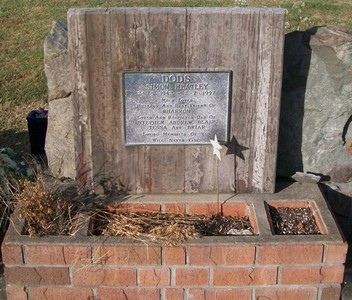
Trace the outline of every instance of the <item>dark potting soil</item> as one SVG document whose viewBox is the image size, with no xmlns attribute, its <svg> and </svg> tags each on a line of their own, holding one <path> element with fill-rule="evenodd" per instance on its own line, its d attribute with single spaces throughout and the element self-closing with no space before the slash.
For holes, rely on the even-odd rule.
<svg viewBox="0 0 352 300">
<path fill-rule="evenodd" d="M 250 223 L 248 216 L 240 217 L 224 216 L 217 214 L 218 215 L 213 215 L 211 219 L 206 221 L 201 221 L 195 222 L 195 226 L 198 231 L 204 236 L 210 236 L 233 235 L 253 235 L 253 229 Z"/>
<path fill-rule="evenodd" d="M 314 217 L 310 209 L 305 207 L 294 208 L 286 207 L 277 207 L 269 206 L 269 210 L 272 222 L 274 233 L 278 235 L 316 235 L 321 233 L 317 225 Z"/>
</svg>

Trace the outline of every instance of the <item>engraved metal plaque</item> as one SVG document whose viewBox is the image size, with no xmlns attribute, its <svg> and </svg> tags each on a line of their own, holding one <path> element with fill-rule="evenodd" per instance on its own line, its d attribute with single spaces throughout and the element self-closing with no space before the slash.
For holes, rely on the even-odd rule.
<svg viewBox="0 0 352 300">
<path fill-rule="evenodd" d="M 161 73 L 125 72 L 124 77 L 124 105 L 125 127 L 125 139 L 126 145 L 152 145 L 175 144 L 209 144 L 209 140 L 216 134 L 220 143 L 228 141 L 229 124 L 230 72 L 209 72 L 197 73 L 193 72 Z"/>
</svg>

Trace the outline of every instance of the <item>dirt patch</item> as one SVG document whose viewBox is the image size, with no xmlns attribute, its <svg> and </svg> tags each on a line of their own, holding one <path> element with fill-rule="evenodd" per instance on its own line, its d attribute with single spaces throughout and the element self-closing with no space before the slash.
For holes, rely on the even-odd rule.
<svg viewBox="0 0 352 300">
<path fill-rule="evenodd" d="M 306 207 L 293 208 L 287 207 L 277 207 L 269 206 L 269 210 L 271 218 L 272 224 L 273 229 L 275 234 L 280 235 L 310 235 L 321 234 L 314 217 L 310 209 Z"/>
</svg>

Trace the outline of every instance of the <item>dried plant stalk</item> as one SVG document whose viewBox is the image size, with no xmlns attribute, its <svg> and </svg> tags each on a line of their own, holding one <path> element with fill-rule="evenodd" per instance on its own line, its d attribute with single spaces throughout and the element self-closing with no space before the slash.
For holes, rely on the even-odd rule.
<svg viewBox="0 0 352 300">
<path fill-rule="evenodd" d="M 102 235 L 109 236 L 119 236 L 142 241 L 146 243 L 172 245 L 176 245 L 188 239 L 195 239 L 200 237 L 200 235 L 193 224 L 184 217 L 184 215 L 176 215 L 166 218 L 164 214 L 150 213 L 131 213 L 121 212 L 117 214 L 109 213 L 100 214 L 107 222 L 106 227 L 102 230 Z"/>
<path fill-rule="evenodd" d="M 21 217 L 25 219 L 26 222 L 25 229 L 30 236 L 55 235 L 66 235 L 70 234 L 74 221 L 74 217 L 77 211 L 77 207 L 72 202 L 70 198 L 57 196 L 50 192 L 50 186 L 46 186 L 45 182 L 42 178 L 38 177 L 36 182 L 32 182 L 27 180 L 23 182 L 23 188 L 22 192 L 16 195 L 15 198 Z"/>
</svg>

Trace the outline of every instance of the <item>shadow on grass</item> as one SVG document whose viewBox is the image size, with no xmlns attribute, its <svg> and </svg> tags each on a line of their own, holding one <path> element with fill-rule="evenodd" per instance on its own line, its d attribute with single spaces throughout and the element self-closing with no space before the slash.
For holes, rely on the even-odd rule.
<svg viewBox="0 0 352 300">
<path fill-rule="evenodd" d="M 18 131 L 11 129 L 9 130 L 1 130 L 0 133 L 0 148 L 7 147 L 11 148 L 13 150 L 18 154 L 26 153 L 30 153 L 30 144 L 29 140 L 28 131 Z"/>
</svg>

